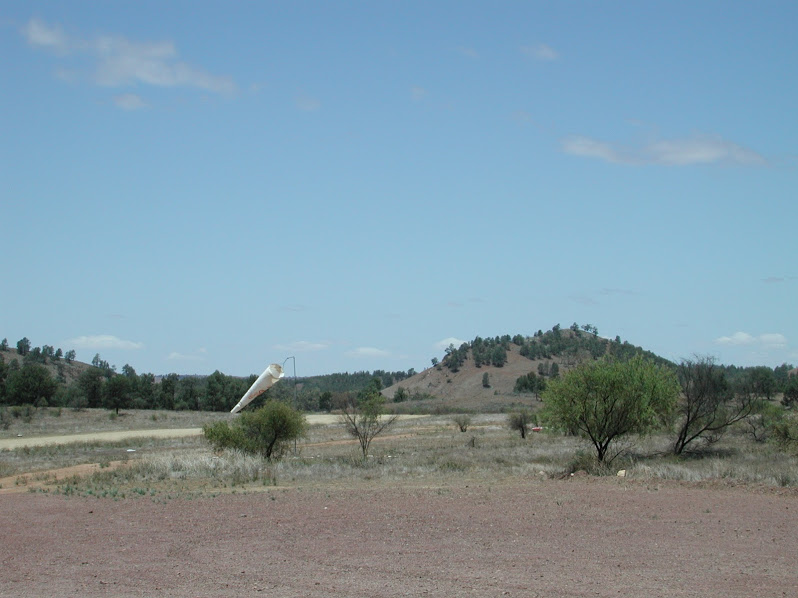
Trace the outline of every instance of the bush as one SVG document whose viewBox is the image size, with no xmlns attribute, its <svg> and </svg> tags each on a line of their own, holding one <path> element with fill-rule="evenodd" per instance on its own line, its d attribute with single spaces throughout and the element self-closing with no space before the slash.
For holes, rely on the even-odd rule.
<svg viewBox="0 0 798 598">
<path fill-rule="evenodd" d="M 242 413 L 232 424 L 223 421 L 203 426 L 203 434 L 216 450 L 235 449 L 246 453 L 260 455 L 269 460 L 278 459 L 284 454 L 289 442 L 301 437 L 304 433 L 307 425 L 304 415 L 283 402 L 268 400 L 264 406 L 254 411 Z"/>
<path fill-rule="evenodd" d="M 471 423 L 471 418 L 467 415 L 462 414 L 456 416 L 451 419 L 459 428 L 460 432 L 465 433 L 470 425 Z"/>
</svg>

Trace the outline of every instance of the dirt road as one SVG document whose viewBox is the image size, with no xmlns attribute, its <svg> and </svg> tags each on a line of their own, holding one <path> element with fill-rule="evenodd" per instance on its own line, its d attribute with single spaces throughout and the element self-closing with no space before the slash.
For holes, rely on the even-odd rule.
<svg viewBox="0 0 798 598">
<path fill-rule="evenodd" d="M 199 435 L 203 432 L 201 428 L 176 428 L 170 429 L 129 430 L 106 432 L 97 432 L 52 436 L 36 436 L 0 439 L 0 450 L 20 448 L 26 446 L 41 446 L 72 443 L 77 442 L 110 442 L 133 438 L 148 438 L 152 437 L 165 438 L 173 438 Z M 310 425 L 322 425 L 333 424 L 338 421 L 338 416 L 331 414 L 310 414 L 305 416 Z M 403 415 L 399 419 L 411 419 L 425 416 Z"/>
</svg>

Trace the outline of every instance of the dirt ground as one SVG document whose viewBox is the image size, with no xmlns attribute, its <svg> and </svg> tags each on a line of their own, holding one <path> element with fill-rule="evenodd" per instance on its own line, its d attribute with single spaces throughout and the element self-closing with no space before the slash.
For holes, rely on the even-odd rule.
<svg viewBox="0 0 798 598">
<path fill-rule="evenodd" d="M 140 497 L 119 500 L 30 493 L 0 494 L 0 596 L 197 596 L 352 597 L 439 596 L 608 597 L 612 596 L 761 598 L 798 595 L 798 496 L 797 492 L 738 485 L 700 485 L 671 482 L 637 482 L 620 478 L 578 476 L 563 480 L 516 479 L 490 486 L 464 478 L 446 487 L 384 485 L 366 480 L 353 487 L 269 488 L 261 492 L 178 499 Z"/>
</svg>

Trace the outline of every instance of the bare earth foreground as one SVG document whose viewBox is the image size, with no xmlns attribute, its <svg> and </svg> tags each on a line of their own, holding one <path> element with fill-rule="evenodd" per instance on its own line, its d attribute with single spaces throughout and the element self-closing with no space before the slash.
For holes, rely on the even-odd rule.
<svg viewBox="0 0 798 598">
<path fill-rule="evenodd" d="M 703 485 L 575 476 L 565 480 L 515 480 L 493 486 L 466 480 L 443 487 L 388 486 L 366 480 L 354 487 L 270 488 L 262 492 L 155 501 L 147 497 L 119 500 L 30 493 L 0 495 L 0 596 L 253 596 L 306 597 L 351 596 L 526 596 L 761 597 L 798 595 L 798 495 L 793 491 L 737 486 Z"/>
</svg>

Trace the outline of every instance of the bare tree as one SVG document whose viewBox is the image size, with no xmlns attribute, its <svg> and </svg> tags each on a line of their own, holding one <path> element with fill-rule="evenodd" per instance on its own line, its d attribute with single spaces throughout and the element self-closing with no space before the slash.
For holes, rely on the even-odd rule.
<svg viewBox="0 0 798 598">
<path fill-rule="evenodd" d="M 716 365 L 712 357 L 698 357 L 692 360 L 685 360 L 678 366 L 677 373 L 683 395 L 677 408 L 676 438 L 673 445 L 674 454 L 682 454 L 691 443 L 700 439 L 707 443 L 713 443 L 720 439 L 729 426 L 749 416 L 757 405 L 758 397 L 754 387 L 746 383 L 741 384 L 736 393 L 727 382 L 723 370 Z"/>
<path fill-rule="evenodd" d="M 508 416 L 508 425 L 511 430 L 520 432 L 521 438 L 525 439 L 528 432 L 528 428 L 534 423 L 534 417 L 528 409 L 522 409 L 513 413 Z"/>
<path fill-rule="evenodd" d="M 379 393 L 381 384 L 376 378 L 370 386 L 355 399 L 346 401 L 341 407 L 339 420 L 349 434 L 358 440 L 364 460 L 367 458 L 370 445 L 373 439 L 392 425 L 398 418 L 397 414 L 389 415 L 384 413 L 385 398 Z"/>
</svg>

